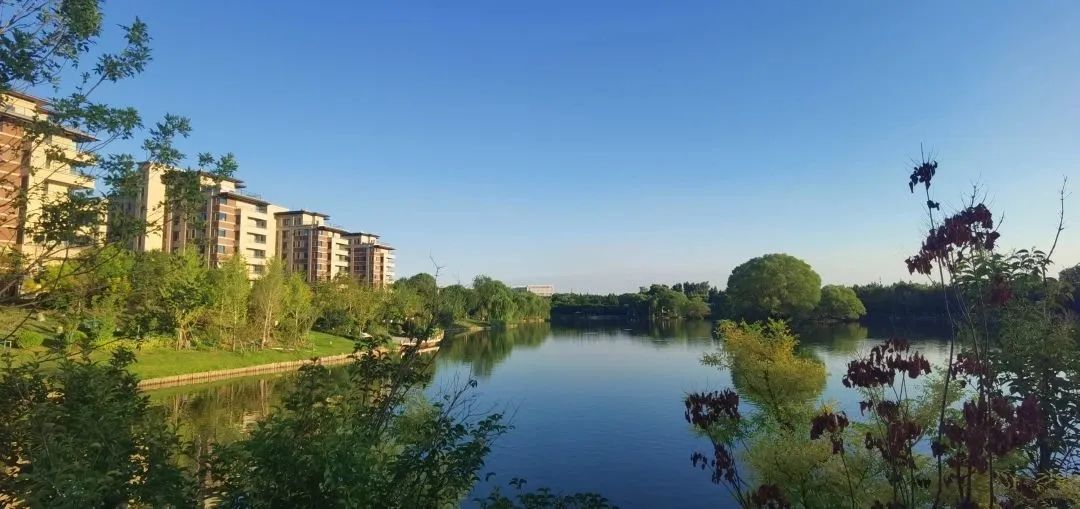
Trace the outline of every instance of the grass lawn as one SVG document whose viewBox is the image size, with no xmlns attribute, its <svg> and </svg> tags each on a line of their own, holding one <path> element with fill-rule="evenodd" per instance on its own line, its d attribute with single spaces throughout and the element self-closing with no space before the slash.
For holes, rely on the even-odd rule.
<svg viewBox="0 0 1080 509">
<path fill-rule="evenodd" d="M 130 367 L 131 371 L 142 379 L 147 379 L 189 373 L 236 368 L 287 361 L 301 360 L 353 352 L 353 342 L 349 339 L 324 333 L 312 331 L 308 334 L 312 342 L 308 347 L 291 351 L 277 350 L 269 350 L 239 353 L 222 350 L 185 350 L 179 351 L 161 347 L 136 352 L 136 362 Z M 101 351 L 93 353 L 92 357 L 104 361 L 111 354 Z M 25 350 L 15 350 L 16 358 L 28 358 L 32 353 Z"/>
<path fill-rule="evenodd" d="M 137 353 L 136 362 L 130 367 L 131 371 L 142 379 L 154 378 L 188 373 L 228 369 L 287 361 L 300 360 L 353 352 L 353 342 L 349 339 L 324 333 L 312 331 L 309 335 L 311 342 L 309 347 L 292 351 L 267 350 L 252 352 L 239 353 L 222 350 L 184 350 L 180 351 L 163 348 Z"/>
<path fill-rule="evenodd" d="M 477 320 L 468 318 L 464 318 L 455 321 L 451 327 L 451 329 L 460 330 L 474 330 L 487 328 L 491 325 L 486 321 Z"/>
</svg>

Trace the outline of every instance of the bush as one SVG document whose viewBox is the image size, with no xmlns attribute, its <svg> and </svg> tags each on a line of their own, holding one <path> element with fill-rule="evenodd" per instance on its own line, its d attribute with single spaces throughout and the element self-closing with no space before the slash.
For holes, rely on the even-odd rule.
<svg viewBox="0 0 1080 509">
<path fill-rule="evenodd" d="M 29 330 L 21 330 L 16 335 L 16 341 L 18 348 L 27 349 L 39 347 L 42 345 L 45 339 L 43 335 L 37 332 Z"/>
<path fill-rule="evenodd" d="M 827 285 L 821 289 L 821 299 L 815 311 L 819 319 L 830 321 L 855 321 L 866 314 L 866 309 L 856 294 L 851 288 L 834 285 Z"/>
</svg>

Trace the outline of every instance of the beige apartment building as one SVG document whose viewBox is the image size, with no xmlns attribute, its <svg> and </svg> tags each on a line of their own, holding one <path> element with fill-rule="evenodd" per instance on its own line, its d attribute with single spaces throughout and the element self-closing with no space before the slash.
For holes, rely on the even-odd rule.
<svg viewBox="0 0 1080 509">
<path fill-rule="evenodd" d="M 395 276 L 395 261 L 394 248 L 380 241 L 380 237 L 375 234 L 356 232 L 348 235 L 351 264 L 350 272 L 353 277 L 374 287 L 384 287 L 393 283 Z"/>
<path fill-rule="evenodd" d="M 112 208 L 115 213 L 137 218 L 146 223 L 145 232 L 130 239 L 128 247 L 136 251 L 161 250 L 175 253 L 188 247 L 199 250 L 210 264 L 218 265 L 236 255 L 242 255 L 248 267 L 249 278 L 255 279 L 265 272 L 266 264 L 274 257 L 277 234 L 275 214 L 287 210 L 243 191 L 244 183 L 236 179 L 216 179 L 208 175 L 198 174 L 204 198 L 201 210 L 186 213 L 170 209 L 163 180 L 166 168 L 144 163 L 140 168 L 140 187 L 133 197 L 116 200 Z"/>
<path fill-rule="evenodd" d="M 347 230 L 328 224 L 329 216 L 322 213 L 303 210 L 296 210 L 276 213 L 278 233 L 278 250 L 283 261 L 288 269 L 302 275 L 310 282 L 325 281 L 349 272 L 350 251 Z"/>
<path fill-rule="evenodd" d="M 81 247 L 91 243 L 105 231 L 98 225 L 91 226 L 85 231 L 77 231 L 65 239 L 51 239 L 42 235 L 39 226 L 48 207 L 67 199 L 75 193 L 93 191 L 95 180 L 78 172 L 77 163 L 89 157 L 78 149 L 78 143 L 94 141 L 93 137 L 79 131 L 52 126 L 57 130 L 46 135 L 30 133 L 30 126 L 49 119 L 48 103 L 43 99 L 15 92 L 0 93 L 0 256 L 19 252 L 29 264 L 60 260 L 74 255 Z"/>
<path fill-rule="evenodd" d="M 267 262 L 276 257 L 282 260 L 287 270 L 303 275 L 308 282 L 326 281 L 344 273 L 376 287 L 390 285 L 394 279 L 394 248 L 380 242 L 378 234 L 354 233 L 329 223 L 328 214 L 303 210 L 289 210 L 242 191 L 244 182 L 234 179 L 216 179 L 200 174 L 204 198 L 203 210 L 186 214 L 169 210 L 164 180 L 165 168 L 144 163 L 140 168 L 140 185 L 132 197 L 115 200 L 112 206 L 113 213 L 120 217 L 133 217 L 146 224 L 146 230 L 128 241 L 128 247 L 136 251 L 159 250 L 175 252 L 190 246 L 200 250 L 210 264 L 219 264 L 236 255 L 242 255 L 248 265 L 250 278 L 255 279 L 265 273 Z"/>
</svg>

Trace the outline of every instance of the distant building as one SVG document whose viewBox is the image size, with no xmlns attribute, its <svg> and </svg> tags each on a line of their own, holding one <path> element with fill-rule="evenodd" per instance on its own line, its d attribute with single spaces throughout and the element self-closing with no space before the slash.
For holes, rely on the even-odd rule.
<svg viewBox="0 0 1080 509">
<path fill-rule="evenodd" d="M 555 289 L 553 285 L 525 285 L 527 286 L 515 287 L 514 290 L 524 292 L 528 292 L 543 297 L 551 297 L 555 294 Z"/>
<path fill-rule="evenodd" d="M 275 214 L 286 209 L 240 191 L 244 186 L 242 181 L 230 178 L 216 179 L 206 175 L 198 175 L 204 198 L 198 213 L 204 227 L 199 228 L 182 213 L 170 209 L 166 197 L 166 188 L 163 179 L 167 168 L 144 163 L 139 170 L 139 187 L 134 196 L 118 198 L 112 205 L 113 214 L 137 218 L 146 224 L 146 230 L 129 241 L 129 248 L 138 252 L 159 250 L 174 253 L 188 247 L 201 247 L 202 253 L 215 266 L 238 254 L 244 256 L 250 278 L 257 278 L 265 272 L 266 263 L 273 255 L 277 236 Z"/>
<path fill-rule="evenodd" d="M 276 213 L 281 242 L 279 253 L 287 268 L 302 275 L 310 282 L 329 280 L 341 274 L 347 274 L 349 269 L 349 259 L 347 231 L 328 224 L 329 215 L 303 210 L 294 210 Z"/>
<path fill-rule="evenodd" d="M 242 255 L 248 266 L 249 277 L 254 280 L 265 274 L 268 260 L 280 258 L 286 269 L 301 275 L 309 282 L 325 281 L 341 275 L 348 275 L 376 287 L 385 287 L 394 281 L 394 249 L 379 240 L 378 234 L 354 233 L 329 223 L 328 214 L 303 210 L 292 210 L 270 203 L 243 191 L 244 182 L 233 178 L 215 179 L 207 175 L 198 175 L 204 199 L 196 213 L 205 225 L 199 228 L 183 214 L 168 209 L 164 179 L 166 168 L 144 163 L 140 168 L 138 189 L 133 196 L 117 199 L 111 205 L 114 224 L 122 224 L 122 217 L 135 218 L 148 227 L 129 241 L 128 248 L 139 252 L 158 250 L 176 252 L 187 247 L 200 247 L 210 264 L 218 265 L 234 255 Z"/>
<path fill-rule="evenodd" d="M 394 248 L 380 241 L 379 236 L 374 234 L 358 232 L 346 235 L 349 244 L 351 263 L 351 275 L 359 281 L 367 283 L 376 288 L 386 287 L 394 282 L 395 272 L 395 259 Z"/>
</svg>

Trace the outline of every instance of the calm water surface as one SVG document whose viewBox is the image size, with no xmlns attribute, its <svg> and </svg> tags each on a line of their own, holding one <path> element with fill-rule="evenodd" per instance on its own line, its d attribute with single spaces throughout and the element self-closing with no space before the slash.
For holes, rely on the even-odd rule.
<svg viewBox="0 0 1080 509">
<path fill-rule="evenodd" d="M 484 470 L 499 474 L 493 482 L 504 484 L 515 476 L 527 479 L 527 488 L 550 487 L 562 492 L 589 491 L 601 493 L 622 507 L 730 507 L 726 490 L 709 482 L 709 473 L 692 468 L 688 459 L 694 450 L 708 451 L 708 444 L 694 435 L 683 419 L 683 396 L 688 392 L 732 387 L 730 373 L 700 364 L 701 355 L 722 348 L 710 335 L 710 322 L 691 322 L 660 326 L 590 324 L 569 326 L 541 324 L 500 331 L 483 331 L 451 338 L 437 354 L 432 393 L 451 389 L 474 377 L 479 381 L 477 396 L 479 406 L 510 413 L 514 429 L 496 443 Z M 242 435 L 244 428 L 272 409 L 283 390 L 291 383 L 291 376 L 282 375 L 155 391 L 150 397 L 166 409 L 188 438 L 205 447 L 213 442 L 233 440 Z M 933 335 L 894 326 L 873 327 L 852 324 L 801 331 L 801 350 L 824 361 L 830 375 L 822 399 L 836 402 L 851 415 L 858 415 L 857 394 L 839 383 L 848 361 L 886 337 L 899 335 L 907 338 L 935 364 L 947 356 L 947 345 Z M 475 493 L 487 493 L 488 487 L 481 485 Z"/>
</svg>

